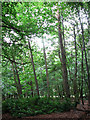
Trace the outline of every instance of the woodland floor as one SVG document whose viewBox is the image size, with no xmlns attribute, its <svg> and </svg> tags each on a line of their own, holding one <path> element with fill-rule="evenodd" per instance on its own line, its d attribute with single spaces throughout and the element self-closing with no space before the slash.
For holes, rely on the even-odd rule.
<svg viewBox="0 0 90 120">
<path fill-rule="evenodd" d="M 54 113 L 42 115 L 31 116 L 29 117 L 18 118 L 14 118 L 9 114 L 3 114 L 2 116 L 2 120 L 90 120 L 90 106 L 88 106 L 88 100 L 87 102 L 86 100 L 84 105 L 80 104 L 78 104 L 76 109 L 73 110 L 72 108 L 69 112 L 58 113 Z"/>
</svg>

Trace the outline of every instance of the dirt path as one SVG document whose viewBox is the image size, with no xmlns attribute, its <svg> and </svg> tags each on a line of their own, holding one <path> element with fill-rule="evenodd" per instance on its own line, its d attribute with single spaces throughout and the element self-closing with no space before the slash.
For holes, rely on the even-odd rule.
<svg viewBox="0 0 90 120">
<path fill-rule="evenodd" d="M 40 120 L 38 119 L 43 120 L 62 120 L 66 119 L 67 120 L 72 120 L 70 119 L 75 120 L 73 119 L 78 120 L 90 120 L 90 113 L 88 114 L 85 113 L 85 112 L 74 110 L 72 110 L 68 112 L 59 113 L 55 113 L 43 115 L 32 116 L 20 118 L 14 118 L 9 115 L 11 114 L 5 114 L 3 115 L 3 119 L 1 120 Z"/>
</svg>

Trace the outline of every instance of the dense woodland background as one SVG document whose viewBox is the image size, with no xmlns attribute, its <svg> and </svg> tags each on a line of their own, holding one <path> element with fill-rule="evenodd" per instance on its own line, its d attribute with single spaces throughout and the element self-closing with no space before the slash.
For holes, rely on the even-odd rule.
<svg viewBox="0 0 90 120">
<path fill-rule="evenodd" d="M 88 51 L 90 46 L 89 37 L 89 12 L 90 2 L 3 2 L 2 5 L 2 54 L 1 52 L 2 60 L 2 90 L 3 100 L 10 98 L 31 98 L 36 96 L 45 97 L 57 97 L 60 99 L 66 98 L 73 99 L 76 103 L 81 99 L 84 105 L 84 99 L 88 99 L 90 105 L 90 87 L 89 60 L 90 60 Z"/>
</svg>

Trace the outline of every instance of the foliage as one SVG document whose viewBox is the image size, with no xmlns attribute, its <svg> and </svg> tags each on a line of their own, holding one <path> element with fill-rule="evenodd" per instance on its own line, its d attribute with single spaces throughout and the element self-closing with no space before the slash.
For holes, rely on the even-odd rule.
<svg viewBox="0 0 90 120">
<path fill-rule="evenodd" d="M 8 99 L 4 101 L 3 102 L 2 107 L 3 105 L 3 113 L 8 113 L 8 112 L 12 115 L 16 117 L 29 116 L 31 115 L 44 114 L 55 112 L 62 112 L 70 110 L 73 104 L 70 103 L 70 100 L 64 100 L 61 102 L 60 103 L 60 99 L 49 98 L 45 97 L 41 98 L 35 97 L 33 98 L 26 98 L 12 99 Z"/>
<path fill-rule="evenodd" d="M 66 67 L 68 75 L 67 75 L 70 91 L 70 97 L 75 100 L 74 86 L 75 80 L 77 87 L 77 99 L 83 99 L 84 95 L 87 98 L 89 91 L 88 83 L 89 84 L 87 67 L 86 62 L 88 65 L 89 59 L 89 44 L 88 46 L 89 40 L 89 2 L 3 2 L 2 5 L 2 53 L 0 53 L 2 57 L 2 88 L 3 100 L 3 112 L 7 112 L 9 111 L 12 115 L 17 116 L 35 115 L 37 114 L 50 113 L 56 111 L 62 111 L 69 110 L 72 105 L 69 100 L 65 100 L 61 102 L 58 98 L 63 99 L 65 96 L 65 89 L 63 85 L 68 84 L 63 81 L 64 76 L 62 70 L 62 59 L 59 40 L 58 29 L 58 24 L 57 16 L 58 9 L 60 16 L 60 24 L 62 40 L 62 44 L 64 48 L 66 57 Z M 46 59 L 47 63 L 48 75 L 49 82 L 50 96 L 51 98 L 38 98 L 34 97 L 37 93 L 35 78 L 33 70 L 31 54 L 32 53 L 35 69 L 40 95 L 40 97 L 47 96 L 47 81 L 45 63 L 43 50 L 42 39 L 44 40 L 45 44 Z M 18 98 L 18 90 L 21 84 L 22 94 L 21 96 L 25 98 Z M 29 47 L 28 40 L 31 44 L 31 50 Z M 83 25 L 83 33 L 82 31 L 82 27 Z M 76 40 L 76 46 L 74 45 Z M 75 29 L 75 35 L 74 32 L 74 27 Z M 84 43 L 85 45 L 85 51 L 84 48 Z M 26 97 L 31 97 L 27 99 Z M 87 59 L 87 61 L 84 60 Z"/>
</svg>

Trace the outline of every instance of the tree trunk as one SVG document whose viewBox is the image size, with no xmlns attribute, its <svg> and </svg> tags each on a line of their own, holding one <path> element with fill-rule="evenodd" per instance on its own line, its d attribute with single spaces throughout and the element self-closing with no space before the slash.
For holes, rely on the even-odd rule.
<svg viewBox="0 0 90 120">
<path fill-rule="evenodd" d="M 33 68 L 34 75 L 36 86 L 37 95 L 39 96 L 39 90 L 38 83 L 36 75 L 35 68 L 34 64 L 32 51 L 29 39 L 28 42 L 31 55 L 31 60 Z"/>
<path fill-rule="evenodd" d="M 77 51 L 76 40 L 75 27 L 74 25 L 73 29 L 74 35 L 75 48 L 75 78 L 73 80 L 73 85 L 75 98 L 75 102 L 77 102 L 78 97 L 78 93 L 77 82 Z"/>
<path fill-rule="evenodd" d="M 43 47 L 44 58 L 45 62 L 46 72 L 47 86 L 47 97 L 50 97 L 49 84 L 49 83 L 48 70 L 47 66 L 47 62 L 46 55 L 44 42 L 43 38 L 42 37 Z"/>
<path fill-rule="evenodd" d="M 64 28 L 63 19 L 63 15 L 61 10 L 62 21 L 63 33 L 62 31 L 63 35 L 63 39 L 64 45 L 63 43 L 65 49 L 65 41 L 64 32 Z"/>
<path fill-rule="evenodd" d="M 84 104 L 83 97 L 83 73 L 84 75 L 83 66 L 83 48 L 82 51 L 82 61 L 81 66 L 82 76 L 81 89 L 81 95 L 80 95 L 82 102 L 82 104 Z"/>
<path fill-rule="evenodd" d="M 17 84 L 16 77 L 14 67 L 13 62 L 11 62 L 12 66 L 12 67 L 14 78 L 15 83 L 17 90 L 18 96 L 19 94 L 18 83 Z"/>
<path fill-rule="evenodd" d="M 62 63 L 63 77 L 64 87 L 65 93 L 67 97 L 70 97 L 70 93 L 68 81 L 68 77 L 66 63 L 66 57 L 64 48 L 62 38 L 60 24 L 60 14 L 58 9 L 58 25 L 59 23 L 58 29 L 59 39 L 61 52 L 62 59 Z"/>
<path fill-rule="evenodd" d="M 19 94 L 19 98 L 22 94 L 22 86 L 21 85 L 19 76 L 16 63 L 15 61 L 15 68 L 18 81 L 18 86 Z"/>
<path fill-rule="evenodd" d="M 60 98 L 61 98 L 61 94 L 60 89 L 58 83 L 57 86 L 57 91 Z"/>
<path fill-rule="evenodd" d="M 31 94 L 33 98 L 33 85 L 31 80 Z"/>
<path fill-rule="evenodd" d="M 58 52 L 59 59 L 62 65 L 62 60 L 60 54 L 60 49 Z"/>
<path fill-rule="evenodd" d="M 85 47 L 84 34 L 83 25 L 81 21 L 79 10 L 78 11 L 79 21 L 80 21 L 82 33 L 82 40 L 83 46 L 83 50 L 85 53 L 85 57 L 86 67 L 88 79 L 88 89 L 89 91 L 88 96 L 88 101 L 90 106 L 90 80 L 89 69 L 87 60 L 87 56 L 86 52 Z"/>
</svg>

